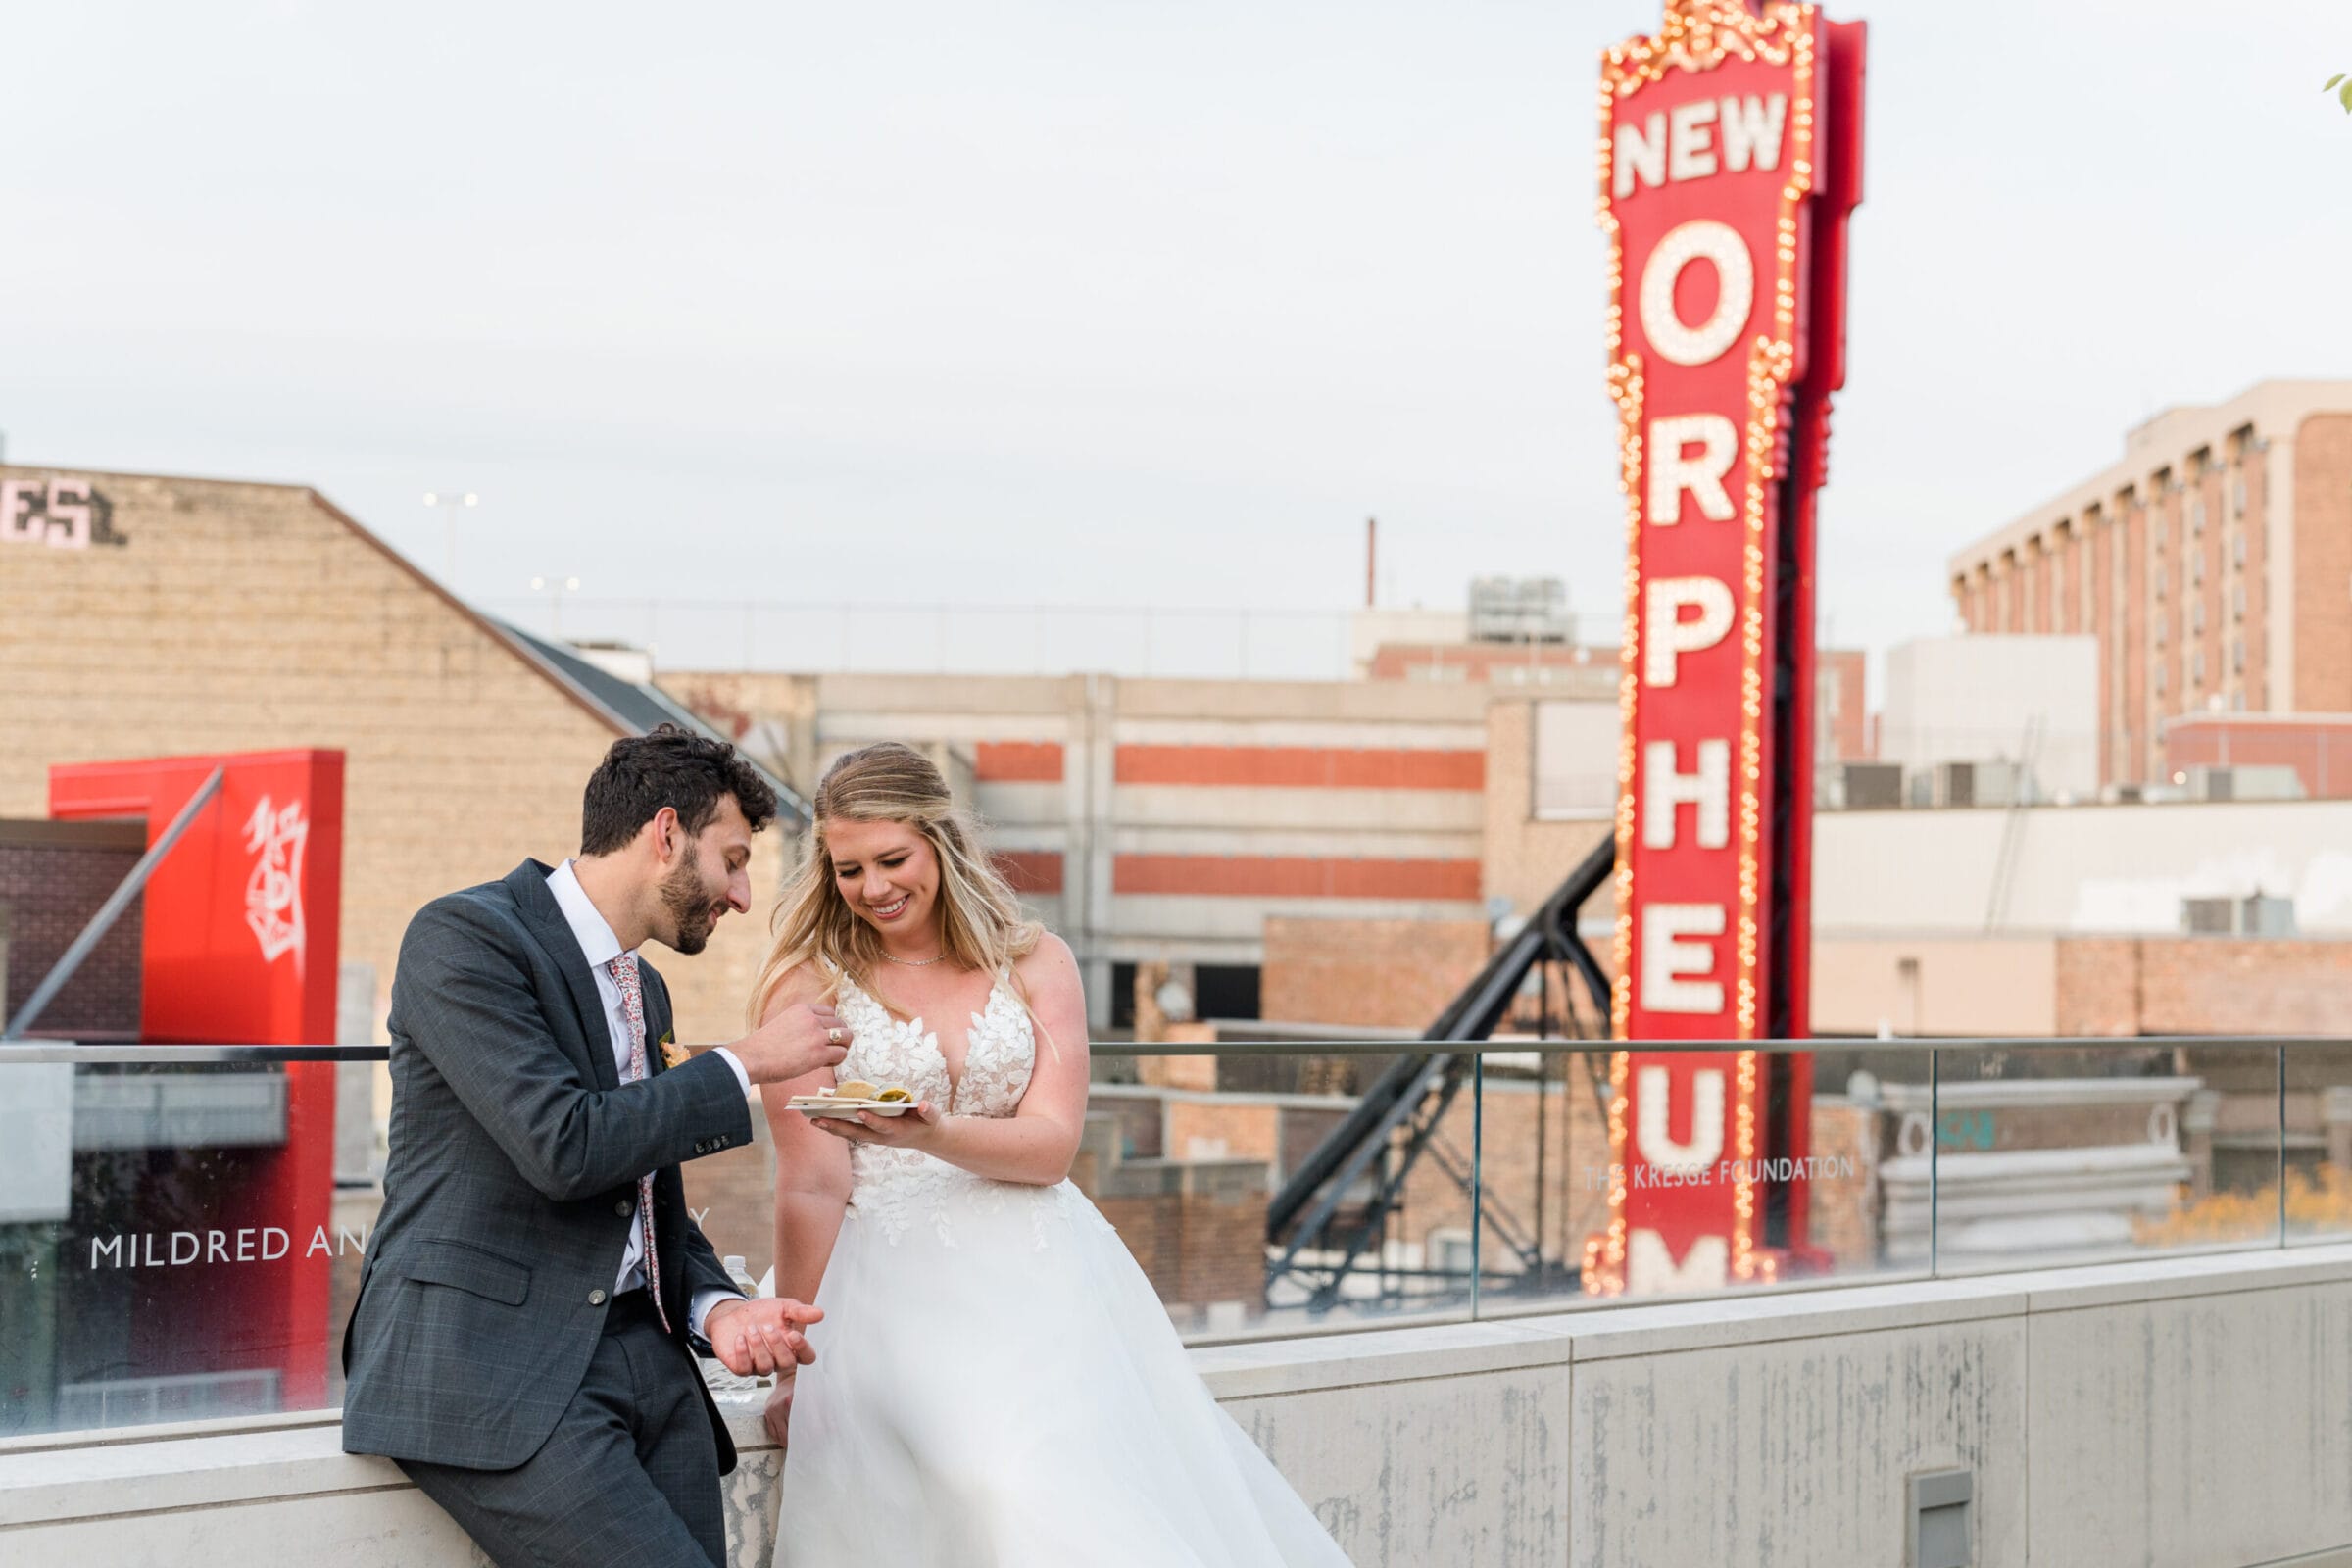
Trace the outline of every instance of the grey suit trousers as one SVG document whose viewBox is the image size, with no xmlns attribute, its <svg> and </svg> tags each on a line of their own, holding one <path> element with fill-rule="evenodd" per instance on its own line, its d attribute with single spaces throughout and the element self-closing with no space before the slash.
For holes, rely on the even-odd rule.
<svg viewBox="0 0 2352 1568">
<path fill-rule="evenodd" d="M 724 1514 L 714 1439 L 705 1410 L 699 1376 L 679 1343 L 662 1333 L 643 1290 L 613 1298 L 584 1379 L 542 1447 L 523 1464 L 505 1470 L 476 1470 L 408 1459 L 398 1461 L 418 1487 L 456 1520 L 500 1568 L 722 1568 L 726 1560 Z"/>
</svg>

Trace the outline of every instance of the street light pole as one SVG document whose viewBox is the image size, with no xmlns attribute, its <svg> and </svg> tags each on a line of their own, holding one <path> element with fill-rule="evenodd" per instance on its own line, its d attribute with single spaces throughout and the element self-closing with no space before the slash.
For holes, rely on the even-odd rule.
<svg viewBox="0 0 2352 1568">
<path fill-rule="evenodd" d="M 561 601 L 564 592 L 575 592 L 582 586 L 576 574 L 558 579 L 535 575 L 530 582 L 531 590 L 549 592 L 551 599 L 551 634 L 554 640 L 561 641 Z"/>
<path fill-rule="evenodd" d="M 468 491 L 427 491 L 422 499 L 425 507 L 443 510 L 446 517 L 447 533 L 444 585 L 452 595 L 457 593 L 456 571 L 457 548 L 457 517 L 459 510 L 475 507 L 479 501 L 478 494 Z"/>
</svg>

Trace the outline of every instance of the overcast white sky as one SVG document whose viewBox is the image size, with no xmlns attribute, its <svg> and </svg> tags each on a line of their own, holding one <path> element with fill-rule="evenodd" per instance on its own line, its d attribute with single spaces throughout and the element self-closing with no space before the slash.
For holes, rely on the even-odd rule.
<svg viewBox="0 0 2352 1568">
<path fill-rule="evenodd" d="M 311 482 L 437 572 L 443 534 L 419 496 L 437 485 L 480 491 L 457 575 L 469 596 L 515 596 L 534 573 L 578 573 L 585 594 L 891 603 L 1145 603 L 1339 610 L 1360 599 L 1362 517 L 1382 518 L 1386 600 L 1457 606 L 1472 572 L 1561 573 L 1578 609 L 1612 612 L 1621 540 L 1601 337 L 1602 245 L 1591 218 L 1594 56 L 1656 21 L 1655 0 L 1255 4 L 315 5 L 307 3 L 20 7 L 5 98 L 8 306 L 0 311 L 0 419 L 11 461 Z M 2346 0 L 1881 0 L 1872 23 L 1867 198 L 1855 221 L 1850 382 L 1838 408 L 1819 571 L 1834 639 L 1876 647 L 1947 626 L 1946 554 L 2112 458 L 2127 426 L 2166 403 L 2218 400 L 2269 375 L 2352 375 L 2352 122 L 2319 92 L 2352 58 Z M 902 630 L 880 614 L 842 633 L 886 643 Z"/>
</svg>

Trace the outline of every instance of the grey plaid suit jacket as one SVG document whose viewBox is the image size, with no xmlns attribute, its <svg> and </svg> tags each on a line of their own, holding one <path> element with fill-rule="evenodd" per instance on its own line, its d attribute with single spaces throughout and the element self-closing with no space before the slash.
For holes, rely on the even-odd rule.
<svg viewBox="0 0 2352 1568">
<path fill-rule="evenodd" d="M 390 1012 L 392 1106 L 384 1200 L 344 1341 L 346 1450 L 476 1469 L 509 1469 L 536 1453 L 579 1387 L 599 1337 L 636 1208 L 638 1176 L 653 1170 L 662 1295 L 690 1375 L 702 1384 L 683 1343 L 691 1295 L 702 1287 L 734 1288 L 686 1208 L 677 1163 L 752 1141 L 751 1111 L 731 1067 L 708 1054 L 665 1072 L 653 1046 L 672 1027 L 669 996 L 656 971 L 643 965 L 651 1077 L 622 1087 L 594 976 L 546 882 L 550 868 L 528 859 L 506 878 L 435 900 L 412 920 L 401 949 Z M 734 1447 L 707 1391 L 703 1395 L 725 1474 L 734 1466 Z"/>
</svg>

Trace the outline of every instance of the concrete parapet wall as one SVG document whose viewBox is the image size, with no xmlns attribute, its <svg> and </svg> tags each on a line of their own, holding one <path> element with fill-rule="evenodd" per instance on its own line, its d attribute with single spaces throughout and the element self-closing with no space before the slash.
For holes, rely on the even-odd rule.
<svg viewBox="0 0 2352 1568">
<path fill-rule="evenodd" d="M 1972 1472 L 1975 1568 L 2034 1564 L 2236 1565 L 2352 1563 L 2352 1245 L 2161 1259 L 2101 1267 L 1585 1311 L 1197 1348 L 1196 1367 L 1364 1568 L 1736 1564 L 1758 1568 L 1880 1568 L 1902 1561 L 1906 1479 L 1955 1466 Z M 384 1568 L 458 1568 L 477 1560 L 467 1541 L 387 1462 L 342 1455 L 332 1419 L 126 1434 L 94 1446 L 0 1445 L 0 1560 L 191 1567 L 270 1561 L 364 1561 Z M 737 1565 L 768 1564 L 780 1462 L 748 1403 L 731 1410 L 744 1463 L 727 1487 Z"/>
</svg>

